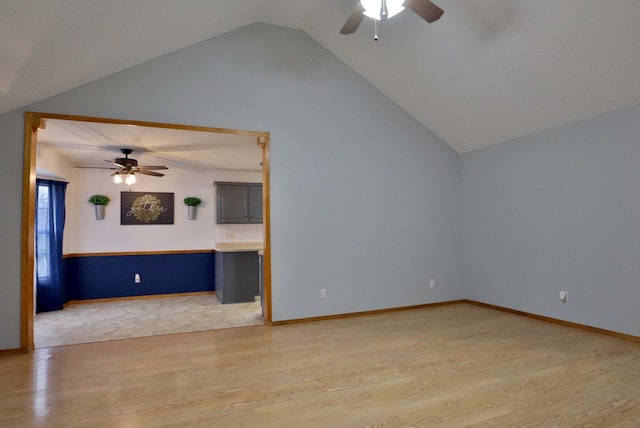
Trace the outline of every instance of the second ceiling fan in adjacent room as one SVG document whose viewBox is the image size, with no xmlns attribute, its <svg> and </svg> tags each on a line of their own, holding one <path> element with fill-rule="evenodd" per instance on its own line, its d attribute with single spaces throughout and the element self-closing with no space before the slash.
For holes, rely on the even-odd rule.
<svg viewBox="0 0 640 428">
<path fill-rule="evenodd" d="M 108 167 L 88 166 L 76 166 L 76 168 L 107 169 L 116 171 L 112 175 L 116 184 L 119 184 L 123 182 L 123 176 L 126 184 L 130 185 L 135 184 L 135 173 L 158 177 L 162 177 L 165 175 L 154 171 L 159 170 L 167 170 L 167 166 L 146 166 L 138 165 L 138 160 L 128 157 L 133 151 L 127 148 L 123 148 L 119 150 L 125 156 L 114 160 L 104 160 L 113 166 Z"/>
</svg>

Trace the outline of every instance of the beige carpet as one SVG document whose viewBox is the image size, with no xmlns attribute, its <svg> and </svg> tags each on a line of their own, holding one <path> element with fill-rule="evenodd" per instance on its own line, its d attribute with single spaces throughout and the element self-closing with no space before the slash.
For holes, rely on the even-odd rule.
<svg viewBox="0 0 640 428">
<path fill-rule="evenodd" d="M 140 337 L 264 324 L 260 302 L 222 305 L 214 295 L 198 295 L 108 302 L 73 304 L 60 311 L 36 314 L 34 324 L 34 335 L 35 347 L 38 348 Z"/>
</svg>

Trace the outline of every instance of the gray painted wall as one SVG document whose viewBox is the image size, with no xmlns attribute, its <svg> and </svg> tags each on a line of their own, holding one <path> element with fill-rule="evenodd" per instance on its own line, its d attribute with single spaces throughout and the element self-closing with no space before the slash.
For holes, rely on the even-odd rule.
<svg viewBox="0 0 640 428">
<path fill-rule="evenodd" d="M 633 335 L 640 335 L 640 181 L 640 106 L 535 134 L 461 156 L 463 225 L 463 280 L 465 297 L 484 302 Z M 569 291 L 569 303 L 562 304 L 557 296 L 560 289 Z"/>
<path fill-rule="evenodd" d="M 255 24 L 176 52 L 0 117 L 0 142 L 4 154 L 0 159 L 0 187 L 4 210 L 0 220 L 1 276 L 0 283 L 0 350 L 19 347 L 19 267 L 22 136 L 24 110 L 266 131 L 271 132 L 271 168 L 273 315 L 274 321 L 395 307 L 461 298 L 459 223 L 459 155 L 335 57 L 300 31 L 259 24 Z M 426 283 L 433 277 L 438 285 L 431 290 Z M 327 299 L 320 299 L 320 288 L 327 288 Z"/>
<path fill-rule="evenodd" d="M 0 217 L 0 349 L 10 349 L 19 347 L 20 335 L 20 268 L 21 264 L 20 253 L 22 186 L 23 132 L 23 123 L 22 115 L 16 111 L 0 116 L 0 143 L 3 153 L 0 157 L 0 195 L 2 199 L 2 213 Z"/>
</svg>

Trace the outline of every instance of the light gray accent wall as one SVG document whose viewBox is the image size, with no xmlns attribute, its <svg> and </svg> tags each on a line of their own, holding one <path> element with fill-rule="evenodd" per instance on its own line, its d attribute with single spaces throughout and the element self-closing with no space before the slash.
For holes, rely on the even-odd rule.
<svg viewBox="0 0 640 428">
<path fill-rule="evenodd" d="M 464 293 L 467 298 L 519 310 L 633 335 L 640 335 L 640 196 L 640 105 L 536 134 L 461 156 L 463 225 L 463 273 Z M 562 290 L 570 292 L 567 304 L 561 303 L 557 293 Z"/>
<path fill-rule="evenodd" d="M 22 114 L 14 111 L 0 116 L 0 145 L 2 152 L 0 159 L 0 197 L 2 201 L 2 215 L 0 215 L 0 349 L 11 349 L 19 347 L 20 339 L 20 297 L 21 293 L 20 278 L 21 259 L 20 254 L 21 243 L 22 195 L 23 123 Z"/>
<path fill-rule="evenodd" d="M 4 212 L 0 220 L 2 234 L 0 266 L 3 273 L 0 283 L 0 349 L 19 347 L 19 294 L 20 198 L 23 110 L 265 131 L 271 132 L 271 167 L 273 318 L 277 321 L 420 304 L 461 298 L 459 239 L 459 155 L 354 72 L 301 31 L 261 24 L 255 24 L 189 47 L 0 117 L 0 139 L 4 156 L 0 157 L 0 173 Z M 327 288 L 327 299 L 320 299 L 320 288 Z M 436 279 L 436 288 L 428 288 L 429 278 Z"/>
</svg>

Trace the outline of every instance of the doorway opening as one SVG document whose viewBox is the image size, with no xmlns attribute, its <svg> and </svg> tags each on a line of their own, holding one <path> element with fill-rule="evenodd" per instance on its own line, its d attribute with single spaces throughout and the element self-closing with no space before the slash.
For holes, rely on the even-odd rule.
<svg viewBox="0 0 640 428">
<path fill-rule="evenodd" d="M 22 231 L 21 270 L 21 349 L 30 351 L 34 349 L 34 265 L 35 261 L 34 240 L 34 218 L 36 200 L 35 196 L 36 188 L 35 183 L 38 152 L 46 149 L 47 143 L 39 144 L 38 138 L 39 132 L 46 128 L 47 122 L 62 122 L 72 124 L 89 124 L 94 128 L 105 125 L 118 125 L 118 132 L 126 133 L 127 129 L 137 129 L 147 131 L 183 132 L 193 131 L 206 134 L 217 141 L 248 140 L 259 147 L 261 164 L 263 219 L 262 227 L 264 272 L 262 288 L 264 324 L 271 325 L 271 262 L 270 229 L 270 191 L 269 132 L 235 130 L 231 129 L 113 119 L 28 112 L 25 115 L 24 138 L 23 217 Z M 171 158 L 176 162 L 189 162 L 183 155 L 190 147 L 165 144 L 165 152 L 181 153 L 182 157 Z M 89 153 L 90 149 L 68 140 L 58 142 L 58 146 L 68 149 L 83 149 Z M 191 149 L 195 148 L 203 153 L 207 150 L 213 150 L 213 145 L 207 148 L 207 141 L 191 143 Z M 160 147 L 150 148 L 141 144 L 137 149 L 150 155 Z M 124 137 L 112 138 L 114 145 L 127 144 L 122 141 Z M 104 144 L 95 151 L 115 149 Z M 199 159 L 203 161 L 203 154 L 198 154 Z M 228 231 L 227 237 L 234 234 Z M 212 241 L 211 248 L 215 245 Z"/>
</svg>

